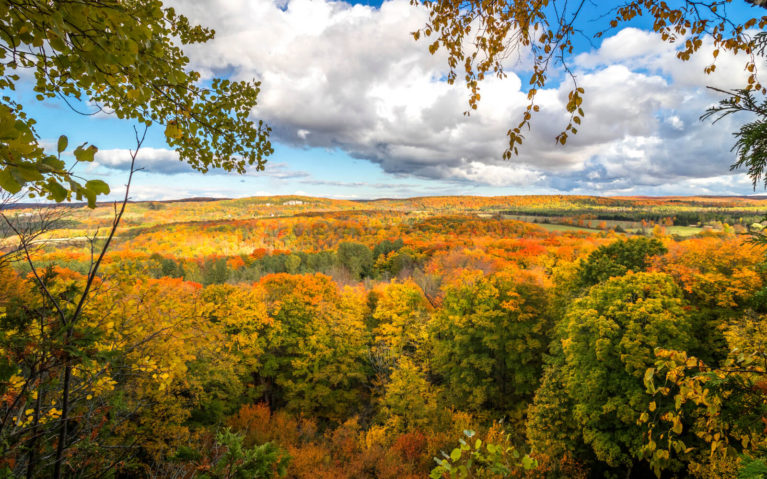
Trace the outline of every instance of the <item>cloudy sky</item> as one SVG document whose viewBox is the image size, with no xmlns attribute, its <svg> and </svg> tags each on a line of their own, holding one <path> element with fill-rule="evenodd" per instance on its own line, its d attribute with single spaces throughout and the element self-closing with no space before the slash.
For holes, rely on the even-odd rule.
<svg viewBox="0 0 767 479">
<path fill-rule="evenodd" d="M 415 42 L 410 34 L 425 23 L 426 13 L 406 0 L 388 0 L 380 4 L 319 0 L 178 0 L 171 2 L 192 20 L 217 30 L 215 41 L 187 49 L 193 66 L 206 77 L 225 76 L 234 79 L 259 79 L 263 88 L 254 116 L 272 125 L 275 150 L 265 171 L 237 175 L 214 171 L 204 175 L 190 170 L 165 146 L 161 127 L 153 128 L 138 160 L 143 170 L 134 183 L 133 199 L 168 199 L 199 196 L 230 197 L 281 194 L 301 194 L 348 199 L 456 194 L 489 195 L 541 193 L 619 195 L 754 194 L 751 184 L 742 172 L 730 173 L 732 134 L 741 118 L 713 125 L 697 120 L 704 109 L 718 100 L 705 86 L 736 87 L 744 80 L 742 59 L 719 56 L 715 75 L 703 75 L 703 68 L 711 59 L 709 46 L 687 63 L 676 60 L 674 49 L 638 23 L 614 31 L 599 41 L 580 41 L 572 64 L 586 93 L 584 126 L 563 148 L 553 138 L 566 124 L 564 108 L 570 83 L 555 81 L 539 94 L 540 114 L 536 116 L 520 156 L 507 162 L 500 159 L 506 145 L 505 131 L 517 123 L 527 100 L 522 78 L 529 76 L 524 58 L 508 58 L 508 78 L 485 80 L 478 111 L 466 117 L 468 93 L 463 85 L 445 83 L 447 61 L 442 54 L 429 55 L 426 42 Z M 65 105 L 45 103 L 29 109 L 39 118 L 39 132 L 46 141 L 67 133 L 71 145 L 90 140 L 102 150 L 85 175 L 105 178 L 116 191 L 126 179 L 127 150 L 133 143 L 132 125 L 104 114 L 86 118 L 72 113 Z M 735 14 L 741 16 L 763 14 L 743 5 Z M 583 20 L 591 22 L 601 13 L 587 10 Z M 29 104 L 35 102 L 30 92 L 19 92 Z"/>
</svg>

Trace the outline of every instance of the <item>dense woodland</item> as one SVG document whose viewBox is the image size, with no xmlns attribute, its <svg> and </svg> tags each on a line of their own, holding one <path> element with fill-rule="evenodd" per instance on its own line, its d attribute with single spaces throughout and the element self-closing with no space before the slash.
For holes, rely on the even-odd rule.
<svg viewBox="0 0 767 479">
<path fill-rule="evenodd" d="M 759 478 L 767 472 L 767 256 L 750 217 L 763 211 L 762 199 L 737 199 L 469 198 L 465 197 L 359 202 L 277 197 L 224 201 L 132 204 L 76 323 L 59 321 L 77 307 L 102 229 L 114 211 L 110 207 L 6 211 L 20 225 L 52 217 L 26 261 L 24 255 L 5 257 L 0 284 L 0 452 L 3 476 L 34 477 L 50 475 L 61 436 L 58 419 L 65 406 L 71 415 L 62 447 L 64 474 L 70 477 L 348 478 L 497 477 L 642 477 Z M 647 227 L 627 234 L 594 222 L 592 229 L 506 220 L 504 212 L 524 210 L 547 207 L 550 216 L 580 218 L 582 208 L 625 209 L 671 219 L 654 225 L 650 217 L 632 217 Z M 678 212 L 728 215 L 744 228 L 721 223 L 698 224 L 692 233 L 672 234 Z M 61 405 L 64 364 L 72 364 L 68 406 Z M 8 233 L 2 244 L 9 251 L 17 237 Z"/>
</svg>

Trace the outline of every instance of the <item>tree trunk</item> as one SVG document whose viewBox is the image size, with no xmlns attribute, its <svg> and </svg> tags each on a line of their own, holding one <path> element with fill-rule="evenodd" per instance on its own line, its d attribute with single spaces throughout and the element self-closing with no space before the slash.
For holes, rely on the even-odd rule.
<svg viewBox="0 0 767 479">
<path fill-rule="evenodd" d="M 63 384 L 62 401 L 61 425 L 60 429 L 53 475 L 54 479 L 61 479 L 61 468 L 65 446 L 67 440 L 68 430 L 68 417 L 71 374 L 72 368 L 70 355 L 65 351 L 64 360 L 65 358 L 65 368 Z M 67 348 L 72 335 L 72 330 L 73 326 L 70 321 L 67 331 L 64 347 Z"/>
</svg>

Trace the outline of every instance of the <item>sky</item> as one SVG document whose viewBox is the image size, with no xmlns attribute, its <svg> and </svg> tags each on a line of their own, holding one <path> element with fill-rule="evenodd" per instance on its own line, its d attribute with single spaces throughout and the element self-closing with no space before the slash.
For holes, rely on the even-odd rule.
<svg viewBox="0 0 767 479">
<path fill-rule="evenodd" d="M 588 194 L 599 195 L 746 195 L 764 192 L 759 186 L 755 192 L 745 173 L 728 171 L 734 160 L 732 132 L 747 118 L 732 117 L 715 125 L 698 120 L 702 113 L 719 99 L 705 85 L 732 88 L 744 84 L 743 59 L 719 55 L 716 74 L 704 75 L 712 48 L 708 43 L 689 63 L 676 60 L 674 48 L 649 31 L 646 18 L 613 30 L 600 39 L 579 38 L 571 65 L 585 90 L 583 127 L 563 148 L 553 138 L 568 123 L 564 108 L 570 84 L 559 75 L 537 96 L 542 111 L 535 117 L 519 156 L 507 161 L 501 159 L 507 143 L 506 131 L 517 123 L 526 104 L 526 80 L 530 69 L 524 53 L 506 59 L 506 79 L 488 78 L 481 86 L 479 109 L 467 117 L 468 91 L 462 83 L 446 84 L 447 61 L 443 52 L 430 56 L 426 41 L 415 42 L 410 33 L 426 23 L 427 13 L 407 0 L 352 3 L 324 0 L 174 0 L 169 3 L 193 21 L 216 29 L 216 38 L 206 44 L 184 47 L 192 65 L 206 80 L 215 76 L 261 81 L 261 94 L 252 118 L 265 120 L 272 128 L 273 153 L 264 172 L 249 171 L 244 176 L 217 170 L 204 174 L 189 169 L 164 142 L 162 126 L 153 126 L 137 161 L 142 169 L 133 182 L 131 197 L 135 200 L 162 200 L 195 197 L 235 197 L 296 194 L 345 199 L 363 199 L 445 195 Z M 103 179 L 111 185 L 116 199 L 127 177 L 128 149 L 135 144 L 132 123 L 107 114 L 80 116 L 63 103 L 38 102 L 27 88 L 16 93 L 38 122 L 38 134 L 52 146 L 59 134 L 67 134 L 71 146 L 87 141 L 100 147 L 95 163 L 82 172 L 85 177 Z M 764 14 L 738 0 L 730 13 L 737 18 Z M 582 15 L 587 31 L 603 13 L 590 6 Z"/>
</svg>

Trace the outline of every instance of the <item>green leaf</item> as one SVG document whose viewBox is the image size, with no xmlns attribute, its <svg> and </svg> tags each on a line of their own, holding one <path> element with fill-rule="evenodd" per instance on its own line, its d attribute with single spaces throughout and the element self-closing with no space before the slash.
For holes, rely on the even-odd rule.
<svg viewBox="0 0 767 479">
<path fill-rule="evenodd" d="M 59 171 L 65 169 L 66 164 L 55 156 L 46 156 L 39 161 L 41 166 L 41 170 L 46 173 L 52 170 L 57 170 Z"/>
<path fill-rule="evenodd" d="M 96 204 L 96 194 L 90 190 L 84 189 L 80 192 L 87 198 L 88 207 L 92 209 L 95 208 Z"/>
<path fill-rule="evenodd" d="M 111 190 L 107 183 L 101 180 L 90 180 L 85 183 L 85 188 L 92 191 L 96 194 L 109 194 Z"/>
<path fill-rule="evenodd" d="M 19 167 L 14 169 L 15 173 L 20 177 L 26 182 L 38 181 L 43 179 L 43 175 L 36 169 L 28 167 Z"/>
<path fill-rule="evenodd" d="M 456 449 L 453 449 L 450 455 L 450 459 L 454 462 L 457 462 L 461 457 L 462 453 L 460 449 L 458 448 L 454 448 Z"/>
<path fill-rule="evenodd" d="M 530 470 L 536 467 L 537 467 L 537 461 L 526 454 L 522 459 L 522 465 L 525 470 Z"/>
<path fill-rule="evenodd" d="M 47 189 L 50 194 L 50 198 L 57 202 L 64 201 L 67 197 L 67 190 L 63 186 L 58 183 L 53 181 L 49 181 L 47 185 Z"/>
<path fill-rule="evenodd" d="M 74 152 L 74 155 L 77 161 L 82 162 L 93 162 L 94 160 L 95 154 L 99 149 L 93 145 L 91 145 L 84 149 L 85 144 L 84 144 L 77 147 Z"/>
<path fill-rule="evenodd" d="M 11 174 L 8 168 L 4 170 L 0 171 L 0 188 L 5 190 L 12 194 L 18 193 L 21 189 L 21 186 Z"/>
<path fill-rule="evenodd" d="M 64 152 L 68 145 L 68 139 L 65 135 L 61 135 L 58 140 L 57 150 L 59 154 L 60 153 Z"/>
</svg>

